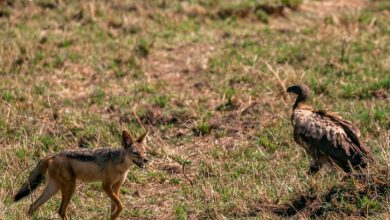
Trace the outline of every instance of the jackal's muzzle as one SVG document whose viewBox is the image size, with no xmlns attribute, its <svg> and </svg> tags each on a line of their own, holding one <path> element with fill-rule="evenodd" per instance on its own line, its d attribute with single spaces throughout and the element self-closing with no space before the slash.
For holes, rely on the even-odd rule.
<svg viewBox="0 0 390 220">
<path fill-rule="evenodd" d="M 145 167 L 145 164 L 149 161 L 146 159 L 142 159 L 142 161 L 138 160 L 133 160 L 133 161 L 138 167 L 143 168 Z"/>
</svg>

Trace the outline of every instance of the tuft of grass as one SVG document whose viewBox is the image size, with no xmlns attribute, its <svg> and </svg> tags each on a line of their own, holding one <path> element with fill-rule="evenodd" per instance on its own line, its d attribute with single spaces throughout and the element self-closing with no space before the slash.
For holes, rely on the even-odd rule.
<svg viewBox="0 0 390 220">
<path fill-rule="evenodd" d="M 255 14 L 258 19 L 259 20 L 264 23 L 269 23 L 269 17 L 267 13 L 262 10 L 256 10 Z"/>
<path fill-rule="evenodd" d="M 20 148 L 15 151 L 15 156 L 20 159 L 22 159 L 26 157 L 28 153 L 28 152 L 27 150 L 23 148 Z"/>
<path fill-rule="evenodd" d="M 32 92 L 37 95 L 43 95 L 47 90 L 47 86 L 44 84 L 38 84 L 33 87 L 33 91 Z"/>
<path fill-rule="evenodd" d="M 211 126 L 206 122 L 198 122 L 192 129 L 193 132 L 195 136 L 202 136 L 209 135 L 211 132 Z"/>
<path fill-rule="evenodd" d="M 380 208 L 379 201 L 375 200 L 376 199 L 371 199 L 366 195 L 363 196 L 358 198 L 358 203 L 357 205 L 360 209 L 365 210 L 370 210 L 371 212 L 375 212 L 379 210 Z"/>
<path fill-rule="evenodd" d="M 290 8 L 295 10 L 299 8 L 298 7 L 303 3 L 303 0 L 282 0 L 282 2 L 281 0 L 282 4 Z"/>
<path fill-rule="evenodd" d="M 176 216 L 175 217 L 176 220 L 183 220 L 187 219 L 187 215 L 185 205 L 183 203 L 179 203 L 174 206 L 174 211 Z"/>
<path fill-rule="evenodd" d="M 91 94 L 90 96 L 91 100 L 92 103 L 95 104 L 100 104 L 102 103 L 105 96 L 105 92 L 100 88 L 96 88 Z"/>
<path fill-rule="evenodd" d="M 141 181 L 140 177 L 136 176 L 133 172 L 129 172 L 127 176 L 127 179 L 131 182 L 138 184 L 142 183 L 142 179 Z"/>
<path fill-rule="evenodd" d="M 270 151 L 274 151 L 278 148 L 277 147 L 269 136 L 265 134 L 260 134 L 257 141 L 258 144 L 263 147 Z"/>
<path fill-rule="evenodd" d="M 172 178 L 168 181 L 172 184 L 177 185 L 181 183 L 181 179 L 177 178 Z"/>
<path fill-rule="evenodd" d="M 45 151 L 50 151 L 55 152 L 58 148 L 57 149 L 57 144 L 55 138 L 52 137 L 48 135 L 43 135 L 38 138 L 38 139 L 40 143 Z"/>
<path fill-rule="evenodd" d="M 14 97 L 10 91 L 3 91 L 2 94 L 2 99 L 7 102 L 10 102 L 14 100 Z"/>
<path fill-rule="evenodd" d="M 168 96 L 164 95 L 156 97 L 153 100 L 154 104 L 162 108 L 163 108 L 167 107 L 169 103 L 169 99 Z"/>
<path fill-rule="evenodd" d="M 141 84 L 137 84 L 134 89 L 135 92 L 147 93 L 152 94 L 156 92 L 156 90 L 154 86 L 150 84 L 144 83 L 139 83 Z"/>
<path fill-rule="evenodd" d="M 0 17 L 7 17 L 7 18 L 11 16 L 11 12 L 10 8 L 6 7 L 1 7 L 0 10 Z"/>
<path fill-rule="evenodd" d="M 150 45 L 149 43 L 146 39 L 142 38 L 136 42 L 136 43 L 133 49 L 134 53 L 139 56 L 143 58 L 147 57 L 149 53 L 150 49 Z"/>
</svg>

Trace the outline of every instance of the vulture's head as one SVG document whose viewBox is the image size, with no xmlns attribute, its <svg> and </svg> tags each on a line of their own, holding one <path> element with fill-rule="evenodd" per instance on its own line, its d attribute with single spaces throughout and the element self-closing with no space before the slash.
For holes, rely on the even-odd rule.
<svg viewBox="0 0 390 220">
<path fill-rule="evenodd" d="M 300 102 L 305 102 L 307 98 L 309 89 L 305 84 L 300 84 L 292 86 L 287 89 L 287 93 L 292 93 L 297 95 L 297 97 L 296 101 L 294 105 L 294 109 Z"/>
<path fill-rule="evenodd" d="M 307 86 L 304 84 L 300 84 L 292 86 L 287 89 L 287 93 L 293 93 L 297 95 L 298 97 L 303 96 L 307 96 L 309 90 L 308 86 Z"/>
</svg>

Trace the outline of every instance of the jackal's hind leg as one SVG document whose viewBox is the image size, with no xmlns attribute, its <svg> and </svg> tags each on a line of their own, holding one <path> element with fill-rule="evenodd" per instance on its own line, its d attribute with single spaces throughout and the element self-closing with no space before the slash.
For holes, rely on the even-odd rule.
<svg viewBox="0 0 390 220">
<path fill-rule="evenodd" d="M 28 215 L 31 216 L 36 209 L 37 209 L 48 200 L 58 192 L 59 188 L 59 184 L 54 180 L 50 178 L 49 177 L 48 182 L 44 190 L 40 196 L 30 207 L 28 211 Z"/>
<path fill-rule="evenodd" d="M 74 180 L 70 182 L 68 182 L 65 184 L 61 185 L 62 200 L 58 213 L 61 217 L 62 219 L 66 220 L 68 219 L 66 215 L 66 210 L 68 206 L 75 189 L 76 184 Z"/>
</svg>

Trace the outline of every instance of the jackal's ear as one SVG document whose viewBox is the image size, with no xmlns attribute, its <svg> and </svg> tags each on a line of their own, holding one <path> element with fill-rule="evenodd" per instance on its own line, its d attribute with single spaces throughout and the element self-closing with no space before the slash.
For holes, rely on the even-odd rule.
<svg viewBox="0 0 390 220">
<path fill-rule="evenodd" d="M 122 146 L 125 148 L 127 148 L 132 146 L 134 142 L 132 137 L 131 136 L 127 131 L 123 130 L 122 137 Z"/>
<path fill-rule="evenodd" d="M 138 143 L 140 143 L 144 142 L 148 133 L 148 130 L 146 130 L 146 132 L 140 136 L 137 140 Z"/>
</svg>

